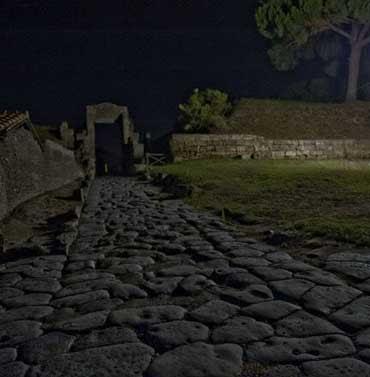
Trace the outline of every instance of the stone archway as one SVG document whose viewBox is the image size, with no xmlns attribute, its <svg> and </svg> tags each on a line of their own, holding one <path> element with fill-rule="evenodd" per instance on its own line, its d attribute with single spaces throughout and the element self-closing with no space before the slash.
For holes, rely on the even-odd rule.
<svg viewBox="0 0 370 377">
<path fill-rule="evenodd" d="M 133 126 L 130 120 L 128 109 L 124 106 L 120 106 L 110 103 L 102 103 L 95 105 L 88 105 L 86 109 L 87 138 L 89 154 L 89 160 L 88 173 L 91 178 L 95 177 L 97 173 L 96 130 L 97 125 L 102 126 L 107 125 L 106 129 L 107 133 L 118 127 L 120 132 L 120 138 L 117 142 L 121 143 L 123 154 L 123 162 L 127 171 L 131 168 L 127 165 L 133 164 L 132 146 L 132 142 L 134 134 Z M 126 172 L 129 174 L 132 172 Z"/>
</svg>

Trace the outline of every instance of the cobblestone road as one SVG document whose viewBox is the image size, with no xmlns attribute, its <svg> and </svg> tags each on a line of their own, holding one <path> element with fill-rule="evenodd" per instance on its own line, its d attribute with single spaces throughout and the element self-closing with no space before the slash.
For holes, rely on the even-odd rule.
<svg viewBox="0 0 370 377">
<path fill-rule="evenodd" d="M 94 181 L 81 220 L 78 238 L 69 256 L 56 255 L 23 259 L 0 266 L 0 377 L 225 377 L 240 376 L 243 367 L 245 377 L 337 377 L 370 377 L 370 256 L 358 254 L 336 254 L 329 256 L 325 271 L 295 260 L 286 253 L 243 237 L 214 217 L 197 212 L 178 201 L 160 201 L 155 188 L 127 178 L 107 178 Z M 254 362 L 270 366 L 263 372 L 258 370 Z"/>
</svg>

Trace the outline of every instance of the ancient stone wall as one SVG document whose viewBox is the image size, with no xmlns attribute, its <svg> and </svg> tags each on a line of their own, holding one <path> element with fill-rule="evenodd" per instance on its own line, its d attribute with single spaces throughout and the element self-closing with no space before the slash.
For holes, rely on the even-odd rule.
<svg viewBox="0 0 370 377">
<path fill-rule="evenodd" d="M 66 148 L 71 149 L 73 150 L 75 146 L 75 132 L 73 128 L 69 128 L 69 126 L 67 122 L 62 122 L 62 123 L 59 128 L 60 136 L 63 144 Z"/>
<path fill-rule="evenodd" d="M 7 134 L 3 140 L 0 140 L 0 219 L 5 216 L 19 204 L 34 197 L 56 189 L 78 179 L 84 177 L 80 167 L 76 162 L 73 151 L 69 150 L 54 142 L 47 140 L 42 148 L 27 129 L 21 128 Z"/>
<path fill-rule="evenodd" d="M 247 159 L 251 158 L 260 159 L 365 159 L 370 159 L 370 140 L 356 140 L 352 139 L 334 140 L 270 140 L 259 136 L 251 135 L 212 135 L 190 134 L 174 134 L 171 139 L 170 144 L 173 157 L 175 161 L 198 159 L 217 158 L 242 158 Z"/>
<path fill-rule="evenodd" d="M 89 156 L 88 163 L 89 163 L 88 170 L 89 177 L 95 177 L 96 171 L 96 156 L 95 133 L 95 127 L 97 122 L 104 123 L 114 123 L 119 119 L 121 123 L 123 140 L 122 141 L 123 144 L 128 144 L 129 139 L 133 139 L 133 124 L 131 123 L 127 107 L 123 106 L 119 106 L 111 103 L 102 103 L 95 105 L 90 105 L 86 107 L 86 120 L 87 132 L 88 152 Z"/>
</svg>

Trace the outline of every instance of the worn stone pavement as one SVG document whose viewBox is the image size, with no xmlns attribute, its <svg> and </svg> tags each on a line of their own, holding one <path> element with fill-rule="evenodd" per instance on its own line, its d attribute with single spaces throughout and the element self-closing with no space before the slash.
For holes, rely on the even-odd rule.
<svg viewBox="0 0 370 377">
<path fill-rule="evenodd" d="M 293 259 L 286 253 L 244 237 L 212 216 L 195 211 L 180 201 L 162 201 L 155 188 L 131 178 L 101 178 L 93 183 L 81 220 L 79 235 L 68 256 L 56 255 L 28 258 L 0 265 L 0 377 L 223 377 L 242 376 L 261 377 L 336 377 L 370 377 L 370 254 L 334 254 L 329 257 L 323 270 Z"/>
</svg>

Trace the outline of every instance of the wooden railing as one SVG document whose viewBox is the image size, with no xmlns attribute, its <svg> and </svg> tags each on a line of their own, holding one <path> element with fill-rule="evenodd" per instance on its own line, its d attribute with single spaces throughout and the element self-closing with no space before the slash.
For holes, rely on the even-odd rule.
<svg viewBox="0 0 370 377">
<path fill-rule="evenodd" d="M 167 157 L 165 154 L 157 153 L 146 153 L 145 156 L 145 163 L 147 167 L 149 166 L 162 165 L 166 163 L 167 161 Z"/>
</svg>

